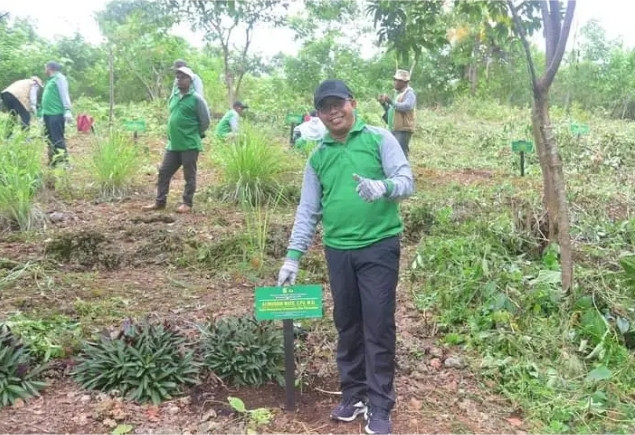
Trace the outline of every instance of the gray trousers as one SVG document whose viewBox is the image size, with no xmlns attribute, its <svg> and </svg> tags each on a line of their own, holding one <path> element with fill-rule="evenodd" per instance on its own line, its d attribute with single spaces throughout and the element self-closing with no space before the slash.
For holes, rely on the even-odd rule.
<svg viewBox="0 0 635 435">
<path fill-rule="evenodd" d="M 183 203 L 191 207 L 193 202 L 193 198 L 196 188 L 197 161 L 199 153 L 199 150 L 176 151 L 166 150 L 164 156 L 163 161 L 159 170 L 156 203 L 162 205 L 166 204 L 171 178 L 182 165 L 185 183 L 185 188 L 183 194 Z"/>
<path fill-rule="evenodd" d="M 409 150 L 409 143 L 412 136 L 412 132 L 404 131 L 392 131 L 393 136 L 396 138 L 400 145 L 406 157 L 407 158 L 408 158 Z"/>
<path fill-rule="evenodd" d="M 351 398 L 362 399 L 368 398 L 372 407 L 376 407 L 391 411 L 395 401 L 394 384 L 396 335 L 395 317 L 396 289 L 398 279 L 400 250 L 400 241 L 398 236 L 387 238 L 365 248 L 354 250 L 339 250 L 327 247 L 325 250 L 334 305 L 334 322 L 338 332 L 337 359 L 342 395 L 344 400 Z"/>
</svg>

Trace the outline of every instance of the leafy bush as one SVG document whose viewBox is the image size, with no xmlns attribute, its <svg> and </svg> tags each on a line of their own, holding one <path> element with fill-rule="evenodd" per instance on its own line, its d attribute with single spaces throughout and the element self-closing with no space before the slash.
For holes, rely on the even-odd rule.
<svg viewBox="0 0 635 435">
<path fill-rule="evenodd" d="M 203 331 L 202 346 L 204 365 L 220 377 L 228 380 L 237 385 L 253 385 L 258 386 L 272 380 L 282 381 L 283 346 L 281 333 L 272 323 L 256 321 L 252 316 L 238 318 L 230 317 L 209 325 L 207 329 Z"/>
<path fill-rule="evenodd" d="M 45 387 L 46 383 L 35 380 L 45 367 L 33 365 L 28 349 L 11 331 L 8 326 L 0 323 L 0 407 L 13 404 L 18 399 L 25 399 L 32 396 L 38 396 L 41 389 Z"/>
<path fill-rule="evenodd" d="M 89 164 L 90 171 L 100 190 L 100 194 L 106 197 L 116 197 L 125 194 L 134 182 L 134 178 L 141 168 L 141 155 L 139 151 L 139 147 L 133 142 L 130 136 L 120 132 L 113 131 L 109 136 L 97 140 L 91 154 Z"/>
<path fill-rule="evenodd" d="M 12 226 L 24 231 L 36 228 L 44 222 L 43 214 L 34 204 L 35 197 L 42 184 L 42 177 L 43 169 L 41 159 L 41 145 L 35 141 L 29 141 L 24 134 L 20 134 L 16 131 L 10 139 L 0 139 L 0 225 L 5 226 Z"/>
<path fill-rule="evenodd" d="M 10 317 L 6 322 L 13 332 L 22 338 L 29 346 L 34 357 L 41 361 L 47 361 L 53 358 L 63 357 L 68 355 L 78 343 L 81 335 L 81 329 L 79 323 L 73 321 L 65 315 L 57 315 L 42 319 L 33 319 L 28 317 L 21 313 L 19 313 Z"/>
<path fill-rule="evenodd" d="M 255 130 L 245 126 L 242 133 L 236 138 L 236 142 L 219 143 L 212 157 L 221 168 L 221 185 L 219 189 L 220 195 L 223 200 L 235 202 L 263 203 L 278 196 L 282 189 L 282 178 L 286 170 L 285 162 L 291 158 L 283 151 L 282 147 Z"/>
<path fill-rule="evenodd" d="M 126 320 L 122 331 L 114 338 L 101 336 L 98 341 L 85 343 L 82 354 L 77 360 L 78 364 L 73 374 L 75 378 L 84 388 L 105 391 L 117 390 L 130 400 L 141 402 L 152 401 L 155 405 L 181 392 L 182 385 L 195 384 L 199 366 L 193 360 L 193 352 L 185 350 L 185 339 L 167 324 L 151 324 L 147 322 L 141 325 L 136 325 Z"/>
</svg>

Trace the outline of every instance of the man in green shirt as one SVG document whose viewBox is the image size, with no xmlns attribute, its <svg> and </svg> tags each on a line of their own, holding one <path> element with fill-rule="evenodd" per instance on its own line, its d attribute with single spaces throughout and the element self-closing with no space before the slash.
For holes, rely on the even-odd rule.
<svg viewBox="0 0 635 435">
<path fill-rule="evenodd" d="M 334 320 L 338 333 L 337 359 L 342 397 L 341 403 L 331 412 L 331 418 L 342 421 L 353 421 L 360 413 L 367 417 L 366 432 L 388 434 L 392 428 L 390 413 L 394 405 L 395 341 L 395 310 L 400 254 L 400 235 L 404 229 L 398 207 L 398 201 L 413 194 L 414 187 L 412 171 L 399 144 L 392 134 L 385 129 L 367 125 L 355 115 L 356 102 L 350 89 L 340 80 L 326 80 L 319 85 L 314 95 L 314 104 L 328 132 L 310 156 L 305 168 L 300 201 L 297 211 L 286 258 L 278 276 L 278 285 L 293 285 L 298 273 L 300 259 L 310 246 L 318 223 L 322 220 L 325 251 L 334 306 Z"/>
<path fill-rule="evenodd" d="M 205 133 L 210 123 L 210 117 L 207 104 L 201 95 L 195 92 L 191 86 L 194 74 L 190 68 L 180 66 L 176 71 L 176 77 L 179 93 L 174 94 L 169 98 L 168 140 L 164 157 L 158 176 L 157 196 L 154 204 L 142 207 L 144 211 L 160 210 L 165 208 L 171 179 L 178 169 L 182 166 L 185 182 L 185 187 L 182 199 L 183 203 L 177 208 L 176 213 L 189 213 L 193 205 L 193 198 L 196 188 L 197 161 L 201 146 L 201 139 L 205 137 Z"/>
<path fill-rule="evenodd" d="M 225 139 L 228 137 L 236 135 L 239 129 L 239 119 L 243 112 L 248 106 L 239 101 L 233 103 L 233 108 L 226 112 L 217 125 L 215 131 L 216 136 L 221 139 Z"/>
<path fill-rule="evenodd" d="M 49 164 L 54 166 L 59 162 L 67 159 L 67 150 L 65 140 L 65 124 L 73 122 L 73 116 L 71 112 L 71 104 L 67 79 L 60 71 L 62 66 L 55 61 L 46 62 L 45 69 L 45 73 L 49 78 L 44 87 L 42 98 L 42 112 L 45 129 L 45 133 L 49 147 L 48 150 Z"/>
</svg>

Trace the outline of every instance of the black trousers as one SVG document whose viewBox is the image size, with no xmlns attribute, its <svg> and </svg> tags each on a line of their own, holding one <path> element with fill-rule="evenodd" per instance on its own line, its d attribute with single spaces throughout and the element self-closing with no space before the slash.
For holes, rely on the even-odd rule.
<svg viewBox="0 0 635 435">
<path fill-rule="evenodd" d="M 65 122 L 64 115 L 59 114 L 57 115 L 43 115 L 43 119 L 45 128 L 45 134 L 48 145 L 48 156 L 50 165 L 54 165 L 59 161 L 65 161 L 67 157 L 67 150 L 64 137 L 65 131 Z"/>
<path fill-rule="evenodd" d="M 183 203 L 191 207 L 193 203 L 193 198 L 196 188 L 197 161 L 199 153 L 199 150 L 176 151 L 166 150 L 164 156 L 163 161 L 159 170 L 157 194 L 156 203 L 162 205 L 166 204 L 171 178 L 182 165 L 185 183 L 185 188 L 183 194 Z"/>
<path fill-rule="evenodd" d="M 18 116 L 20 117 L 22 127 L 23 131 L 29 129 L 31 114 L 15 96 L 7 92 L 2 92 L 0 97 L 10 116 L 6 132 L 7 138 L 11 135 Z"/>
<path fill-rule="evenodd" d="M 407 158 L 408 158 L 409 150 L 409 143 L 412 136 L 412 132 L 406 131 L 392 131 L 393 136 L 396 138 L 400 145 L 406 157 Z"/>
<path fill-rule="evenodd" d="M 368 247 L 356 250 L 339 250 L 327 247 L 325 251 L 334 306 L 334 322 L 338 332 L 337 361 L 343 398 L 369 399 L 371 406 L 391 411 L 395 402 L 394 384 L 396 335 L 395 318 L 396 288 L 398 281 L 400 250 L 400 241 L 398 236 L 384 239 Z"/>
</svg>

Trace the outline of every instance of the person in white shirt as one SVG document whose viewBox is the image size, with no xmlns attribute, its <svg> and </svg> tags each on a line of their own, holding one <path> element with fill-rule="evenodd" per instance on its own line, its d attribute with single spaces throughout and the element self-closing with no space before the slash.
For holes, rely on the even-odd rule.
<svg viewBox="0 0 635 435">
<path fill-rule="evenodd" d="M 323 139 L 327 131 L 325 126 L 317 115 L 317 111 L 312 111 L 309 119 L 301 124 L 295 127 L 293 135 L 294 139 L 294 146 L 297 148 L 304 148 L 308 142 L 317 142 Z"/>
</svg>

